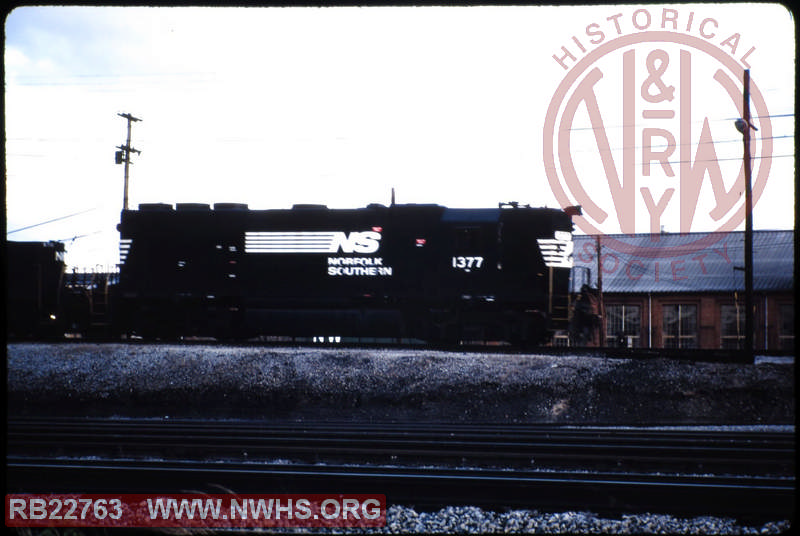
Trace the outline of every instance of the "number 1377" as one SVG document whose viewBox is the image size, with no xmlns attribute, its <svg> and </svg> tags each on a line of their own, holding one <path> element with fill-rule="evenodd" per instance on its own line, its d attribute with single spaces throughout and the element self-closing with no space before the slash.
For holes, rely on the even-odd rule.
<svg viewBox="0 0 800 536">
<path fill-rule="evenodd" d="M 483 261 L 483 257 L 479 256 L 453 256 L 452 259 L 452 267 L 458 269 L 462 269 L 466 270 L 477 269 L 481 268 Z"/>
</svg>

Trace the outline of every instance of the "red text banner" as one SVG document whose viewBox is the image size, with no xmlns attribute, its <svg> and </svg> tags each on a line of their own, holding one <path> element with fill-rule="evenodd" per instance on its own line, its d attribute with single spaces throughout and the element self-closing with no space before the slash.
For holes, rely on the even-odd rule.
<svg viewBox="0 0 800 536">
<path fill-rule="evenodd" d="M 9 494 L 5 501 L 5 524 L 9 527 L 175 527 L 186 528 L 327 527 L 381 527 L 386 525 L 386 495 L 364 494 L 273 494 L 269 495 L 201 494 Z"/>
</svg>

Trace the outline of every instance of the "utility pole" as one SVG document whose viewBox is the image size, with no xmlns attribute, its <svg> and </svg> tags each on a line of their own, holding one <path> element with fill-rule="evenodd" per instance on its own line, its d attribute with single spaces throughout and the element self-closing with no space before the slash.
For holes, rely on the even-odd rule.
<svg viewBox="0 0 800 536">
<path fill-rule="evenodd" d="M 751 121 L 749 104 L 750 96 L 750 71 L 746 68 L 743 75 L 743 114 L 744 126 L 743 131 L 744 155 L 745 201 L 745 242 L 744 247 L 745 269 L 745 349 L 748 358 L 752 359 L 754 350 L 753 344 L 754 340 L 753 265 L 753 221 L 752 212 L 753 208 L 751 180 L 751 152 L 750 141 Z"/>
<path fill-rule="evenodd" d="M 602 253 L 601 238 L 599 234 L 595 236 L 596 244 L 597 266 L 597 282 L 598 300 L 597 305 L 598 309 L 598 313 L 600 317 L 598 339 L 598 345 L 601 347 L 605 347 L 607 343 L 606 338 L 606 324 L 603 291 L 603 283 L 602 274 L 603 270 L 602 261 Z"/>
<path fill-rule="evenodd" d="M 128 210 L 129 169 L 130 161 L 130 155 L 133 151 L 139 155 L 141 151 L 131 147 L 131 123 L 141 121 L 141 119 L 135 117 L 128 113 L 118 113 L 119 116 L 127 119 L 127 137 L 125 145 L 117 146 L 120 151 L 115 152 L 115 161 L 118 165 L 124 163 L 124 181 L 123 204 L 123 210 Z"/>
</svg>

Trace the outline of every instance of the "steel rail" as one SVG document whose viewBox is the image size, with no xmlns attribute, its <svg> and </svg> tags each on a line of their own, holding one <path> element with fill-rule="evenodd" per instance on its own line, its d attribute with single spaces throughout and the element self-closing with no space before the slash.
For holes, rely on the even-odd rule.
<svg viewBox="0 0 800 536">
<path fill-rule="evenodd" d="M 11 418 L 7 430 L 7 449 L 10 454 L 106 455 L 133 457 L 151 456 L 186 459 L 287 459 L 298 462 L 405 463 L 473 464 L 477 466 L 548 467 L 675 472 L 707 471 L 761 474 L 794 475 L 794 432 L 761 432 L 737 431 L 580 428 L 542 425 L 434 425 L 326 423 L 285 424 L 220 421 L 204 421 L 84 419 L 27 419 Z"/>
<path fill-rule="evenodd" d="M 504 471 L 425 468 L 290 465 L 220 462 L 101 460 L 60 460 L 11 456 L 7 460 L 7 492 L 130 493 L 218 493 L 223 490 L 232 493 L 384 493 L 389 504 L 405 504 L 423 508 L 434 508 L 446 505 L 466 504 L 487 507 L 508 507 L 561 510 L 578 508 L 603 513 L 654 511 L 679 515 L 732 515 L 742 519 L 793 519 L 795 478 L 740 477 L 708 475 L 681 476 L 550 471 Z"/>
</svg>

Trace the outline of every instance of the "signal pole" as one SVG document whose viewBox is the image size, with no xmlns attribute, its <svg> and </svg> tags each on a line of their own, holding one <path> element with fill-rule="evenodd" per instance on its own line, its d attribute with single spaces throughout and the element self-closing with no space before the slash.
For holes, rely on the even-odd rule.
<svg viewBox="0 0 800 536">
<path fill-rule="evenodd" d="M 115 160 L 117 164 L 124 163 L 124 181 L 123 204 L 123 210 L 128 210 L 128 198 L 129 176 L 130 155 L 132 151 L 140 155 L 140 151 L 131 146 L 131 123 L 141 121 L 141 119 L 135 117 L 128 113 L 118 113 L 119 116 L 127 119 L 127 137 L 125 145 L 116 146 L 120 151 L 115 152 Z"/>
</svg>

